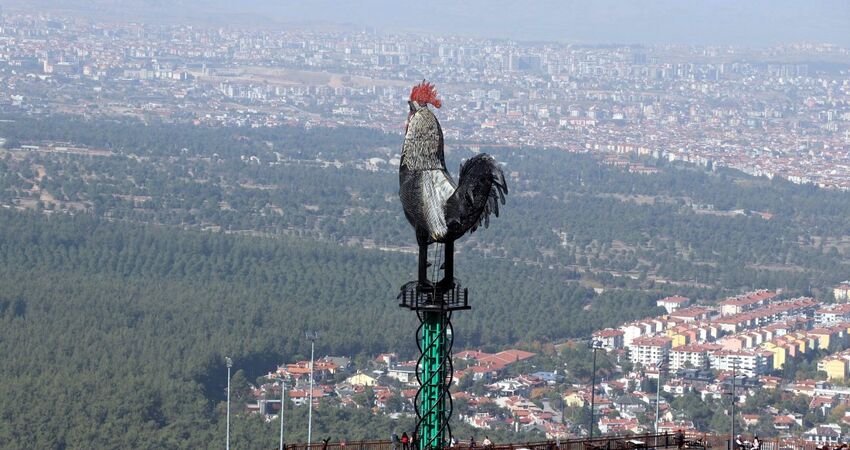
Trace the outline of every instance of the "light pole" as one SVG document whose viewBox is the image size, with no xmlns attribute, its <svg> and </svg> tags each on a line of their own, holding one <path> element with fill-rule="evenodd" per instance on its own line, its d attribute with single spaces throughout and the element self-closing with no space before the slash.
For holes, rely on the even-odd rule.
<svg viewBox="0 0 850 450">
<path fill-rule="evenodd" d="M 664 365 L 666 357 L 666 352 L 662 352 L 659 361 L 655 365 L 657 372 L 657 384 L 655 416 L 655 430 L 656 436 L 659 432 L 659 414 L 661 379 L 662 369 Z"/>
<path fill-rule="evenodd" d="M 590 415 L 589 434 L 589 440 L 593 439 L 594 418 L 595 408 L 595 391 L 596 369 L 596 364 L 597 350 L 602 349 L 602 344 L 599 340 L 591 341 L 591 347 L 593 352 L 592 367 L 592 376 L 591 399 Z"/>
<path fill-rule="evenodd" d="M 312 419 L 313 397 L 314 369 L 314 349 L 315 341 L 319 335 L 315 332 L 308 332 L 306 334 L 307 339 L 311 340 L 311 355 L 310 364 L 309 393 L 308 420 L 308 445 L 312 444 Z"/>
<path fill-rule="evenodd" d="M 231 368 L 233 364 L 231 357 L 225 357 L 225 360 L 227 368 L 227 397 L 226 430 L 226 450 L 230 450 L 230 394 Z"/>
<path fill-rule="evenodd" d="M 733 372 L 731 390 L 730 394 L 731 402 L 731 423 L 730 446 L 730 450 L 735 450 L 734 446 L 735 440 L 735 404 L 736 402 L 735 385 L 737 370 L 739 362 L 738 358 L 734 358 L 732 361 L 732 366 Z"/>
<path fill-rule="evenodd" d="M 285 400 L 285 396 L 286 388 L 285 379 L 282 375 L 280 379 L 281 387 L 281 403 L 279 412 L 280 416 L 280 435 L 279 450 L 284 450 L 284 417 L 283 419 Z"/>
</svg>

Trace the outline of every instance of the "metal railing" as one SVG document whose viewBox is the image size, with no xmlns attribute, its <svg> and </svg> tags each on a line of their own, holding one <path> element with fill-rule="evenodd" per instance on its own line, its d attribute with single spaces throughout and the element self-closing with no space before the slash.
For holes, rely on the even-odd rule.
<svg viewBox="0 0 850 450">
<path fill-rule="evenodd" d="M 486 449 L 478 443 L 476 450 L 620 450 L 666 448 L 676 448 L 677 444 L 673 433 L 661 434 L 605 435 L 589 439 L 585 438 L 528 442 L 519 442 L 491 445 Z M 340 441 L 308 444 L 288 444 L 286 450 L 404 450 L 400 442 L 394 446 L 390 440 L 368 440 L 364 441 Z M 729 435 L 722 435 L 707 433 L 685 433 L 685 448 L 695 447 L 716 450 L 729 450 Z M 818 444 L 800 439 L 766 439 L 761 444 L 760 450 L 817 450 Z M 470 448 L 465 441 L 454 447 L 459 450 L 466 450 Z M 414 444 L 410 443 L 407 450 L 415 450 Z"/>
<path fill-rule="evenodd" d="M 526 442 L 519 442 L 492 445 L 485 449 L 479 442 L 475 448 L 481 450 L 610 450 L 622 450 L 631 449 L 675 447 L 674 435 L 669 433 L 661 434 L 617 435 L 606 435 L 589 439 L 573 439 Z M 291 444 L 286 446 L 286 450 L 404 450 L 400 443 L 394 446 L 390 440 L 372 440 L 370 441 L 340 441 L 324 443 L 302 444 Z M 685 438 L 690 442 L 708 442 L 705 435 L 692 435 Z M 461 450 L 466 450 L 470 448 L 466 442 L 462 442 L 453 448 Z M 415 450 L 411 443 L 408 450 Z M 719 449 L 725 449 L 726 444 L 722 445 Z M 765 449 L 763 450 L 779 450 L 779 449 Z"/>
</svg>

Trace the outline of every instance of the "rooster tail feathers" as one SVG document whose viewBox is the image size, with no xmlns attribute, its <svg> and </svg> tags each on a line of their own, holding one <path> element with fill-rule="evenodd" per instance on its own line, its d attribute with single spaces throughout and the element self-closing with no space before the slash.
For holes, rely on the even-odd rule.
<svg viewBox="0 0 850 450">
<path fill-rule="evenodd" d="M 452 234 L 459 237 L 467 231 L 474 232 L 482 223 L 485 228 L 489 227 L 490 214 L 499 217 L 499 203 L 505 204 L 505 200 L 508 190 L 503 171 L 493 157 L 487 154 L 479 154 L 461 164 L 457 189 L 448 202 L 446 209 L 447 222 L 457 224 Z"/>
</svg>

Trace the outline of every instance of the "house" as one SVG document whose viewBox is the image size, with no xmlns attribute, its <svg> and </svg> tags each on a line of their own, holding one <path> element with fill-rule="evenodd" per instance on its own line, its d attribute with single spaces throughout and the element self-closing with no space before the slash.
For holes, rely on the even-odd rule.
<svg viewBox="0 0 850 450">
<path fill-rule="evenodd" d="M 826 306 L 815 311 L 815 322 L 819 325 L 826 325 L 843 322 L 850 322 L 850 304 L 845 303 L 842 304 Z"/>
<path fill-rule="evenodd" d="M 664 307 L 668 313 L 672 313 L 679 309 L 689 305 L 690 303 L 690 299 L 686 297 L 678 296 L 669 296 L 656 301 L 656 305 L 660 307 Z"/>
<path fill-rule="evenodd" d="M 598 422 L 597 426 L 603 434 L 626 433 L 626 432 L 633 433 L 639 433 L 643 431 L 643 429 L 640 425 L 637 419 L 610 418 L 606 417 L 602 417 Z"/>
<path fill-rule="evenodd" d="M 689 323 L 707 319 L 714 311 L 708 308 L 696 306 L 686 308 L 677 310 L 676 312 L 670 314 L 670 317 L 685 323 Z"/>
<path fill-rule="evenodd" d="M 563 424 L 559 423 L 551 422 L 545 423 L 546 431 L 546 438 L 550 440 L 554 440 L 567 439 L 571 437 L 569 431 L 569 427 Z"/>
<path fill-rule="evenodd" d="M 585 407 L 585 393 L 581 391 L 571 391 L 573 392 L 568 392 L 563 395 L 563 399 L 566 406 L 571 407 Z"/>
<path fill-rule="evenodd" d="M 757 290 L 729 298 L 719 303 L 721 315 L 723 316 L 739 314 L 765 304 L 779 295 L 779 291 Z"/>
<path fill-rule="evenodd" d="M 749 428 L 757 425 L 761 416 L 758 414 L 742 414 L 741 417 L 746 427 Z"/>
<path fill-rule="evenodd" d="M 667 337 L 651 337 L 645 336 L 634 339 L 629 347 L 629 356 L 632 363 L 641 365 L 641 366 L 650 368 L 663 359 L 666 353 L 671 347 L 672 340 Z"/>
<path fill-rule="evenodd" d="M 501 370 L 505 367 L 501 366 L 483 365 L 475 365 L 468 368 L 467 367 L 467 371 L 471 372 L 474 381 L 486 380 L 490 380 L 496 378 Z"/>
<path fill-rule="evenodd" d="M 846 301 L 850 300 L 850 281 L 845 281 L 833 288 L 833 295 L 836 301 Z"/>
<path fill-rule="evenodd" d="M 343 356 L 326 356 L 316 363 L 315 369 L 318 370 L 322 367 L 326 367 L 330 372 L 332 374 L 341 373 L 347 372 L 351 366 L 351 358 Z M 327 365 L 319 365 L 323 363 L 330 363 Z"/>
<path fill-rule="evenodd" d="M 477 413 L 464 417 L 464 421 L 468 423 L 471 427 L 482 429 L 488 429 L 492 428 L 492 424 L 498 420 L 489 413 Z"/>
<path fill-rule="evenodd" d="M 378 384 L 376 379 L 368 375 L 362 373 L 358 373 L 346 379 L 345 382 L 354 386 L 375 386 Z"/>
<path fill-rule="evenodd" d="M 537 355 L 533 353 L 515 349 L 510 349 L 494 354 L 490 354 L 478 351 L 470 350 L 455 353 L 452 357 L 456 360 L 476 361 L 476 364 L 471 365 L 468 369 L 473 373 L 473 380 L 490 379 L 496 376 L 509 365 L 532 357 Z"/>
<path fill-rule="evenodd" d="M 294 405 L 299 406 L 309 403 L 310 397 L 310 390 L 297 389 L 295 390 L 290 390 L 287 395 L 290 399 Z M 313 394 L 313 403 L 316 404 L 321 398 L 325 396 L 325 390 L 318 388 L 314 388 L 312 392 Z"/>
<path fill-rule="evenodd" d="M 773 353 L 769 351 L 759 350 L 727 351 L 719 350 L 708 355 L 709 364 L 712 369 L 723 371 L 730 371 L 737 367 L 738 372 L 751 377 L 766 374 L 773 366 Z"/>
<path fill-rule="evenodd" d="M 390 365 L 387 371 L 387 376 L 397 380 L 402 383 L 416 383 L 416 362 L 409 362 L 407 363 L 402 363 Z"/>
<path fill-rule="evenodd" d="M 608 329 L 598 330 L 593 333 L 593 340 L 600 343 L 601 347 L 608 351 L 612 351 L 616 349 L 624 348 L 624 331 L 617 329 L 612 329 Z"/>
<path fill-rule="evenodd" d="M 689 368 L 703 369 L 709 367 L 709 363 L 708 354 L 720 350 L 721 346 L 718 344 L 690 344 L 676 347 L 669 351 L 669 356 L 670 369 L 674 371 L 679 371 L 680 369 Z"/>
<path fill-rule="evenodd" d="M 763 376 L 758 378 L 761 384 L 763 389 L 776 389 L 780 387 L 782 382 L 782 378 L 774 376 Z"/>
<path fill-rule="evenodd" d="M 832 397 L 824 396 L 820 395 L 816 395 L 812 397 L 809 405 L 809 409 L 813 411 L 819 410 L 822 415 L 826 416 L 830 412 L 834 405 L 833 406 L 834 401 Z"/>
<path fill-rule="evenodd" d="M 488 390 L 495 392 L 504 397 L 523 396 L 528 395 L 528 390 L 526 385 L 515 379 L 504 379 L 506 380 L 501 380 L 487 386 Z"/>
<path fill-rule="evenodd" d="M 627 418 L 637 418 L 637 415 L 646 412 L 647 404 L 635 397 L 630 395 L 622 395 L 613 400 L 612 404 L 622 417 Z"/>
<path fill-rule="evenodd" d="M 673 434 L 679 430 L 683 430 L 683 432 L 696 431 L 694 424 L 691 420 L 680 420 L 676 421 L 660 421 L 658 424 L 658 433 L 668 433 Z"/>
<path fill-rule="evenodd" d="M 840 425 L 835 424 L 826 424 L 817 426 L 805 432 L 802 436 L 804 440 L 820 444 L 835 444 L 839 442 L 842 434 Z"/>
<path fill-rule="evenodd" d="M 623 344 L 625 347 L 629 347 L 635 339 L 643 335 L 645 329 L 636 322 L 632 322 L 619 327 L 619 330 L 623 332 Z"/>
<path fill-rule="evenodd" d="M 683 380 L 678 378 L 673 378 L 675 379 L 665 380 L 662 385 L 662 391 L 668 393 L 674 394 L 676 396 L 680 396 L 692 390 L 693 386 L 689 383 L 684 382 Z"/>
<path fill-rule="evenodd" d="M 850 368 L 850 364 L 847 359 L 837 356 L 833 356 L 824 358 L 818 362 L 818 371 L 826 372 L 828 380 L 837 381 L 841 382 L 847 379 Z"/>
<path fill-rule="evenodd" d="M 381 363 L 387 366 L 389 366 L 399 359 L 397 353 L 385 353 L 378 355 L 375 359 L 376 362 Z"/>
<path fill-rule="evenodd" d="M 557 374 L 557 370 L 552 372 L 539 371 L 531 374 L 531 376 L 540 380 L 549 385 L 555 384 L 563 381 L 565 376 Z"/>
<path fill-rule="evenodd" d="M 325 357 L 315 361 L 313 367 L 313 379 L 319 381 L 327 379 L 332 379 L 334 374 L 340 370 L 340 366 L 335 362 L 336 357 Z M 288 374 L 295 378 L 308 377 L 311 371 L 309 361 L 300 361 L 293 364 L 287 364 L 284 369 L 279 368 L 278 372 L 282 374 Z M 350 363 L 347 357 L 341 360 L 346 360 Z"/>
<path fill-rule="evenodd" d="M 791 415 L 778 415 L 773 417 L 773 422 L 774 428 L 779 431 L 786 431 L 790 430 L 793 426 L 797 425 L 795 418 Z"/>
</svg>

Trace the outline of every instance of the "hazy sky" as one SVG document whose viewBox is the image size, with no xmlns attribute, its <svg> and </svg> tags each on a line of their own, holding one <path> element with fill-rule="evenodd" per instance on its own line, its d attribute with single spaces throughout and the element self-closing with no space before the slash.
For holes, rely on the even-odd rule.
<svg viewBox="0 0 850 450">
<path fill-rule="evenodd" d="M 771 0 L 591 0 L 587 1 L 561 0 L 518 1 L 496 0 L 446 0 L 424 1 L 394 0 L 37 0 L 0 0 L 0 5 L 19 6 L 24 4 L 28 8 L 76 10 L 90 13 L 107 11 L 127 17 L 138 15 L 160 18 L 223 22 L 233 21 L 242 26 L 254 22 L 262 26 L 284 23 L 340 23 L 374 27 L 387 31 L 409 30 L 532 40 L 553 40 L 589 43 L 655 43 L 728 44 L 762 46 L 785 42 L 829 42 L 850 47 L 850 0 L 809 1 Z"/>
<path fill-rule="evenodd" d="M 343 3 L 325 0 L 320 1 L 286 2 L 289 6 L 275 8 L 279 13 L 316 20 L 346 21 L 392 29 L 420 29 L 522 39 L 562 40 L 607 43 L 710 43 L 760 45 L 803 40 L 850 44 L 850 1 L 815 2 L 778 0 L 762 1 L 739 0 L 725 1 L 692 0 L 622 1 L 604 0 L 582 1 L 551 0 L 531 1 L 481 0 L 413 2 L 409 1 L 369 0 Z M 267 0 L 246 0 L 255 5 L 281 3 Z"/>
</svg>

